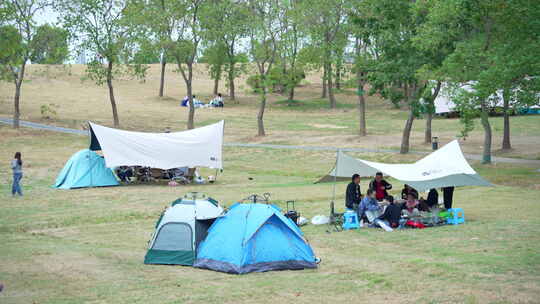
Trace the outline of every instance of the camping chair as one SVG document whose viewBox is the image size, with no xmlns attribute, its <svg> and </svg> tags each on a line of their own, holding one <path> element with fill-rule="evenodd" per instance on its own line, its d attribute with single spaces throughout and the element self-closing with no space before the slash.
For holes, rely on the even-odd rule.
<svg viewBox="0 0 540 304">
<path fill-rule="evenodd" d="M 343 230 L 342 226 L 343 224 L 343 213 L 336 213 L 335 210 L 334 201 L 330 201 L 330 208 L 329 223 L 328 221 L 329 228 L 327 231 L 327 233 L 333 232 L 330 230 L 334 230 L 336 232 L 344 231 Z"/>
</svg>

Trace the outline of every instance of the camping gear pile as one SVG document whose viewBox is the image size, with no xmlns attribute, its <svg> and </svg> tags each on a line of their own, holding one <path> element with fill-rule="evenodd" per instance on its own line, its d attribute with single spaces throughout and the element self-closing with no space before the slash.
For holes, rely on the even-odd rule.
<svg viewBox="0 0 540 304">
<path fill-rule="evenodd" d="M 162 215 L 156 224 L 155 231 L 149 243 L 149 248 L 145 258 L 145 264 L 171 264 L 186 265 L 229 273 L 239 274 L 277 270 L 291 270 L 317 267 L 317 262 L 313 251 L 299 227 L 289 218 L 284 216 L 279 208 L 269 203 L 269 194 L 251 196 L 231 206 L 226 213 L 215 200 L 199 193 L 191 193 L 173 203 Z"/>
</svg>

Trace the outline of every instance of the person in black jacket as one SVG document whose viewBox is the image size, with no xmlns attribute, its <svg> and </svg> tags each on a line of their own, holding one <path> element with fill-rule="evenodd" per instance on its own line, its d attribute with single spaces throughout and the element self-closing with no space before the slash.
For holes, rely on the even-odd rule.
<svg viewBox="0 0 540 304">
<path fill-rule="evenodd" d="M 385 180 L 383 178 L 383 173 L 381 172 L 377 172 L 374 180 L 371 181 L 368 188 L 375 192 L 375 196 L 377 200 L 377 201 L 381 201 L 385 198 L 389 196 L 389 195 L 387 191 L 388 190 L 392 189 L 392 185 Z"/>
<path fill-rule="evenodd" d="M 386 208 L 383 214 L 379 218 L 380 220 L 384 220 L 388 222 L 389 226 L 393 228 L 397 228 L 399 226 L 399 222 L 401 218 L 401 211 L 402 207 L 399 205 L 394 203 L 394 200 L 392 196 L 390 196 L 385 199 L 390 203 Z"/>
<path fill-rule="evenodd" d="M 361 191 L 359 183 L 360 183 L 360 177 L 358 174 L 354 174 L 351 179 L 353 180 L 348 184 L 346 191 L 346 199 L 345 204 L 346 208 L 351 209 L 356 209 L 360 203 L 361 199 Z"/>
<path fill-rule="evenodd" d="M 427 204 L 430 208 L 438 205 L 438 197 L 439 197 L 438 193 L 436 189 L 430 189 L 426 201 Z"/>
<path fill-rule="evenodd" d="M 454 187 L 452 186 L 448 187 L 446 187 L 442 188 L 443 192 L 443 196 L 444 204 L 445 209 L 450 209 L 452 208 L 453 198 Z"/>
</svg>

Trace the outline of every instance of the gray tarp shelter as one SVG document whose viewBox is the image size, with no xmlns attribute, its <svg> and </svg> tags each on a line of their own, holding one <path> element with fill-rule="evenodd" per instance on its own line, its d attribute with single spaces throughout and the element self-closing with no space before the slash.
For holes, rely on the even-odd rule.
<svg viewBox="0 0 540 304">
<path fill-rule="evenodd" d="M 352 175 L 356 173 L 362 176 L 374 176 L 376 172 L 381 172 L 415 188 L 418 191 L 426 191 L 433 188 L 467 186 L 491 186 L 493 185 L 484 179 L 469 165 L 462 152 L 457 140 L 454 140 L 443 147 L 412 164 L 388 164 L 368 161 L 354 158 L 340 151 L 337 154 L 336 165 L 332 171 L 327 175 L 321 178 L 318 182 L 328 182 L 346 179 L 350 179 Z"/>
</svg>

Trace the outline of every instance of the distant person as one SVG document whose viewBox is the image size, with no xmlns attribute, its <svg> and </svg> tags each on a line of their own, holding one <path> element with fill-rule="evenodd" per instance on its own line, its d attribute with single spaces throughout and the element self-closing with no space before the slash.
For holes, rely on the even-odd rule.
<svg viewBox="0 0 540 304">
<path fill-rule="evenodd" d="M 16 152 L 14 156 L 14 158 L 11 162 L 11 168 L 13 172 L 12 197 L 18 194 L 21 196 L 23 195 L 21 187 L 20 182 L 23 176 L 22 166 L 23 164 L 21 154 L 20 152 Z"/>
<path fill-rule="evenodd" d="M 189 107 L 189 97 L 187 96 L 185 96 L 181 103 L 181 106 L 185 107 Z M 193 100 L 194 107 L 198 107 L 199 104 L 203 103 L 197 99 L 196 100 L 196 95 L 192 95 L 192 102 Z"/>
<path fill-rule="evenodd" d="M 224 106 L 223 99 L 221 93 L 219 93 L 209 102 L 209 106 L 216 107 L 222 107 Z"/>
<path fill-rule="evenodd" d="M 450 209 L 452 208 L 453 198 L 454 187 L 453 186 L 451 187 L 446 187 L 442 188 L 443 192 L 443 197 L 444 205 L 445 209 Z"/>
<path fill-rule="evenodd" d="M 346 208 L 351 209 L 356 209 L 360 203 L 361 197 L 361 191 L 359 183 L 360 183 L 360 176 L 357 174 L 353 174 L 351 178 L 351 182 L 348 185 L 346 191 L 346 203 L 345 201 Z"/>
<path fill-rule="evenodd" d="M 180 105 L 183 107 L 188 107 L 189 101 L 189 97 L 187 96 L 185 96 L 182 100 Z M 195 98 L 195 96 L 192 97 Z"/>
<path fill-rule="evenodd" d="M 418 197 L 418 191 L 415 189 L 406 184 L 405 184 L 403 189 L 402 190 L 401 195 L 402 199 L 407 199 L 408 194 L 413 193 Z"/>
<path fill-rule="evenodd" d="M 378 203 L 375 197 L 375 191 L 369 189 L 366 194 L 362 199 L 359 206 L 357 211 L 359 220 L 360 219 L 365 216 L 370 223 L 374 223 L 374 222 L 381 214 L 381 208 Z"/>
<path fill-rule="evenodd" d="M 369 189 L 373 190 L 375 194 L 375 197 L 377 201 L 381 201 L 389 195 L 387 191 L 388 190 L 392 189 L 392 185 L 383 179 L 383 173 L 381 172 L 377 172 L 375 176 L 375 179 L 371 181 L 369 185 Z"/>
</svg>

